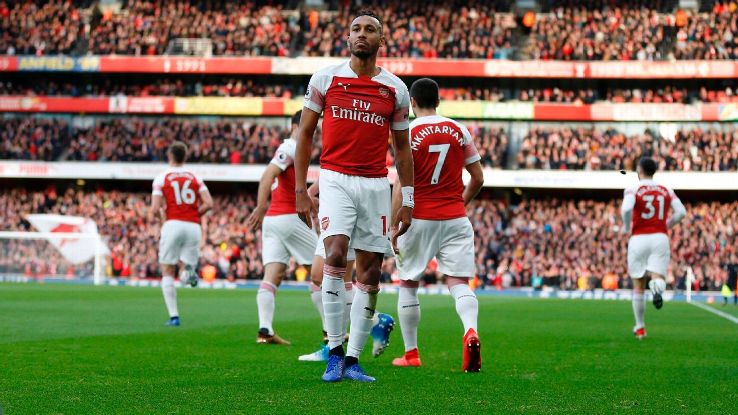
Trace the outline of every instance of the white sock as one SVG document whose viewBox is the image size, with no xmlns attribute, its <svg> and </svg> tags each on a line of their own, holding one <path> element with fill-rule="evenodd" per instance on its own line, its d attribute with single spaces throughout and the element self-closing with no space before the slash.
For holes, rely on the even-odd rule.
<svg viewBox="0 0 738 415">
<path fill-rule="evenodd" d="M 325 321 L 324 310 L 322 300 L 321 288 L 311 282 L 310 286 L 311 292 L 310 296 L 312 301 L 320 316 L 321 320 L 321 327 L 325 332 Z"/>
<path fill-rule="evenodd" d="M 350 334 L 346 355 L 358 359 L 364 347 L 372 328 L 375 312 L 379 287 L 356 283 L 357 290 L 354 295 L 353 305 L 351 309 L 351 323 Z"/>
<path fill-rule="evenodd" d="M 345 288 L 346 301 L 346 305 L 344 309 L 343 318 L 344 337 L 348 332 L 351 319 L 351 310 L 353 303 L 354 296 L 353 283 L 351 282 L 345 282 L 344 286 Z"/>
<path fill-rule="evenodd" d="M 270 335 L 274 335 L 273 326 L 273 319 L 275 307 L 275 297 L 277 286 L 267 281 L 262 281 L 256 297 L 259 321 L 259 328 L 267 328 Z"/>
<path fill-rule="evenodd" d="M 635 318 L 636 324 L 636 329 L 645 327 L 644 314 L 645 316 L 645 297 L 644 293 L 636 293 L 634 292 L 632 296 L 632 306 Z"/>
<path fill-rule="evenodd" d="M 324 276 L 321 289 L 323 307 L 324 311 L 325 327 L 328 337 L 328 347 L 331 349 L 342 345 L 344 336 L 344 313 L 346 298 L 343 278 L 345 274 L 345 268 L 334 267 L 326 264 L 324 267 Z"/>
<path fill-rule="evenodd" d="M 649 283 L 649 288 L 653 294 L 661 294 L 665 291 L 666 287 L 666 284 L 664 280 L 660 278 L 653 278 Z"/>
<path fill-rule="evenodd" d="M 403 339 L 406 352 L 417 348 L 417 332 L 421 314 L 419 300 L 417 296 L 418 288 L 399 287 L 398 310 L 398 315 Z"/>
<path fill-rule="evenodd" d="M 464 328 L 464 334 L 470 329 L 477 331 L 478 303 L 477 297 L 471 289 L 468 284 L 458 284 L 449 288 L 451 294 L 454 298 L 457 312 L 462 321 Z"/>
<path fill-rule="evenodd" d="M 178 317 L 179 315 L 177 305 L 176 293 L 176 289 L 174 286 L 174 278 L 171 276 L 163 276 L 161 282 L 162 291 L 167 309 L 170 317 Z"/>
</svg>

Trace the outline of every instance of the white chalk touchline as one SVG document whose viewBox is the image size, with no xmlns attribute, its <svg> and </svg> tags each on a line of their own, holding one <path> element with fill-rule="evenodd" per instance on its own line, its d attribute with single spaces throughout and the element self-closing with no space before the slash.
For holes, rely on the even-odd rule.
<svg viewBox="0 0 738 415">
<path fill-rule="evenodd" d="M 734 323 L 738 324 L 738 317 L 733 316 L 729 314 L 716 309 L 698 302 L 692 302 L 690 303 L 702 309 L 710 312 L 726 319 Z"/>
</svg>

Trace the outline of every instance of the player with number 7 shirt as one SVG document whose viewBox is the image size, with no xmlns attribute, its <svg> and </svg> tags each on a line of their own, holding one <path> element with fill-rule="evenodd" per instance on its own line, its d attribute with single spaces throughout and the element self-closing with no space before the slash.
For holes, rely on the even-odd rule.
<svg viewBox="0 0 738 415">
<path fill-rule="evenodd" d="M 435 114 L 439 103 L 439 86 L 433 79 L 423 78 L 414 82 L 410 88 L 411 104 L 416 118 L 410 125 L 411 146 L 414 164 L 416 206 L 413 213 L 413 224 L 407 233 L 392 241 L 396 251 L 400 283 L 398 302 L 398 314 L 406 353 L 392 362 L 396 366 L 421 366 L 418 348 L 417 331 L 420 319 L 420 304 L 417 295 L 420 280 L 429 261 L 435 257 L 438 262 L 438 270 L 443 273 L 464 328 L 462 356 L 462 371 L 477 372 L 481 369 L 481 343 L 477 332 L 478 300 L 469 285 L 469 279 L 475 276 L 474 231 L 464 208 L 479 192 L 483 184 L 483 173 L 478 152 L 467 128 L 454 120 Z M 398 209 L 402 200 L 397 190 L 393 199 L 393 213 Z M 469 183 L 465 188 L 462 178 L 464 169 L 471 175 Z"/>
<path fill-rule="evenodd" d="M 169 168 L 155 178 L 153 183 L 152 202 L 149 214 L 149 222 L 153 223 L 157 215 L 163 210 L 164 223 L 161 228 L 159 248 L 159 259 L 162 275 L 161 286 L 166 306 L 170 317 L 167 326 L 180 326 L 180 321 L 174 284 L 174 277 L 178 263 L 182 262 L 184 266 L 180 273 L 180 280 L 195 287 L 198 280 L 195 271 L 200 256 L 200 241 L 202 236 L 201 217 L 213 207 L 213 201 L 208 189 L 202 179 L 184 166 L 187 154 L 187 147 L 183 142 L 175 141 L 168 149 Z"/>
</svg>

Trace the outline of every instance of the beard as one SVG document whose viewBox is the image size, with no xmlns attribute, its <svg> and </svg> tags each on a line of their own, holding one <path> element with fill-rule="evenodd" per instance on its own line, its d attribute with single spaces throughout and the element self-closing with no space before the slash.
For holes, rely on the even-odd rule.
<svg viewBox="0 0 738 415">
<path fill-rule="evenodd" d="M 371 45 L 368 46 L 368 49 L 362 50 L 355 50 L 353 44 L 349 43 L 349 48 L 351 55 L 358 57 L 356 58 L 364 59 L 369 58 L 377 54 L 379 48 L 379 44 L 373 46 Z"/>
</svg>

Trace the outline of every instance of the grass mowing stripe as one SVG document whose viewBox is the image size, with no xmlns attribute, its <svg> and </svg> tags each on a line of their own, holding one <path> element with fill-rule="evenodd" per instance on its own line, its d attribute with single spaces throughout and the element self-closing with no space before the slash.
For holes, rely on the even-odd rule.
<svg viewBox="0 0 738 415">
<path fill-rule="evenodd" d="M 738 325 L 738 318 L 726 313 L 709 306 L 703 304 L 698 302 L 690 302 L 690 304 L 719 316 L 724 318 Z"/>
</svg>

